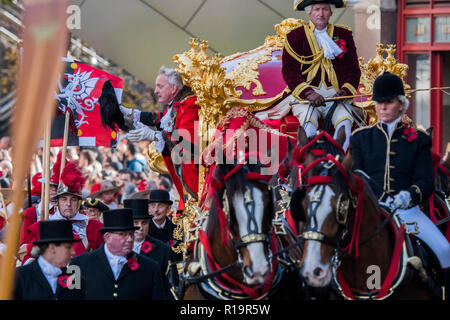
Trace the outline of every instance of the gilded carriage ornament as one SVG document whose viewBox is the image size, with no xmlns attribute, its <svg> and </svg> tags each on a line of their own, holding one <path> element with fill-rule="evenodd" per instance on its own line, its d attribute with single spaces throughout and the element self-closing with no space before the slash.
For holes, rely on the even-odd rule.
<svg viewBox="0 0 450 320">
<path fill-rule="evenodd" d="M 161 173 L 168 173 L 168 170 L 164 162 L 164 160 L 161 153 L 158 153 L 155 148 L 155 141 L 154 141 L 149 145 L 147 153 L 147 161 L 150 169 L 156 172 Z"/>
<path fill-rule="evenodd" d="M 222 59 L 218 53 L 211 57 L 206 54 L 208 47 L 208 41 L 199 41 L 194 38 L 189 41 L 191 49 L 185 53 L 174 56 L 173 60 L 178 66 L 177 71 L 182 77 L 185 84 L 190 86 L 194 92 L 197 98 L 197 103 L 200 107 L 200 117 L 212 124 L 214 128 L 218 121 L 230 108 L 228 98 L 239 96 L 236 92 L 233 80 L 225 77 L 225 70 L 220 64 Z"/>
<path fill-rule="evenodd" d="M 362 58 L 359 58 L 359 63 L 361 71 L 360 88 L 360 93 L 363 95 L 372 95 L 374 80 L 384 72 L 389 72 L 397 75 L 403 79 L 407 76 L 408 69 L 409 69 L 408 65 L 400 63 L 395 57 L 396 45 L 387 45 L 386 47 L 382 44 L 377 44 L 376 57 L 371 59 L 365 64 Z M 368 113 L 369 117 L 369 125 L 371 125 L 378 122 L 374 106 L 374 102 L 370 99 L 368 101 L 362 102 L 358 105 Z M 403 81 L 404 83 L 405 92 L 410 91 L 410 86 Z M 408 99 L 410 98 L 410 94 L 406 93 Z M 383 57 L 383 53 L 387 54 L 386 58 Z"/>
</svg>

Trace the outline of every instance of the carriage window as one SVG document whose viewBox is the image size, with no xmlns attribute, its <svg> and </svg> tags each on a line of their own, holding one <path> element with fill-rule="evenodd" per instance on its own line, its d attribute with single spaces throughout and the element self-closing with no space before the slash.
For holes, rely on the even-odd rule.
<svg viewBox="0 0 450 320">
<path fill-rule="evenodd" d="M 450 17 L 446 16 L 447 17 L 435 17 L 434 20 L 435 33 L 435 37 L 434 41 L 437 42 L 450 42 Z"/>
<path fill-rule="evenodd" d="M 428 54 L 408 54 L 406 57 L 406 62 L 410 69 L 409 69 L 407 82 L 411 87 L 413 89 L 430 88 L 430 59 Z M 416 125 L 426 128 L 430 126 L 430 91 L 419 91 L 414 93 L 413 93 L 410 99 L 410 105 L 408 114 L 411 116 Z"/>
<path fill-rule="evenodd" d="M 406 43 L 426 43 L 430 41 L 430 17 L 412 17 L 406 19 Z"/>
</svg>

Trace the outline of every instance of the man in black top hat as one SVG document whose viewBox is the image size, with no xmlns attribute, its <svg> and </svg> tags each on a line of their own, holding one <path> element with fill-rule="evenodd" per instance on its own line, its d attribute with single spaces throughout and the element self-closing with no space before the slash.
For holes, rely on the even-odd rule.
<svg viewBox="0 0 450 320">
<path fill-rule="evenodd" d="M 168 299 L 173 297 L 170 292 L 170 288 L 178 283 L 178 274 L 176 266 L 174 254 L 169 245 L 148 235 L 150 221 L 151 217 L 149 214 L 149 204 L 147 199 L 124 199 L 124 207 L 134 210 L 133 211 L 134 226 L 139 228 L 135 232 L 134 246 L 133 251 L 153 259 L 159 264 L 166 288 Z"/>
<path fill-rule="evenodd" d="M 39 240 L 33 242 L 39 249 L 39 257 L 28 265 L 18 268 L 16 282 L 14 297 L 17 300 L 79 300 L 83 298 L 81 279 L 71 278 L 66 272 L 66 267 L 74 253 L 73 244 L 82 239 L 75 239 L 72 230 L 72 223 L 66 220 L 39 221 Z"/>
<path fill-rule="evenodd" d="M 85 295 L 87 300 L 161 300 L 165 298 L 164 289 L 161 273 L 158 264 L 153 260 L 145 256 L 132 252 L 134 241 L 134 231 L 139 228 L 134 227 L 132 209 L 116 209 L 103 212 L 104 227 L 99 230 L 104 236 L 105 244 L 98 249 L 74 258 L 71 264 L 80 266 L 81 273 L 86 279 Z"/>
<path fill-rule="evenodd" d="M 171 206 L 173 202 L 170 198 L 170 194 L 164 190 L 157 189 L 151 191 L 149 201 L 149 211 L 153 220 L 149 224 L 149 235 L 164 242 L 169 244 L 172 248 L 176 245 L 173 237 L 173 233 L 176 227 L 174 223 L 167 217 L 171 209 Z M 182 260 L 184 256 L 180 253 L 175 253 L 175 258 L 177 262 Z"/>
</svg>

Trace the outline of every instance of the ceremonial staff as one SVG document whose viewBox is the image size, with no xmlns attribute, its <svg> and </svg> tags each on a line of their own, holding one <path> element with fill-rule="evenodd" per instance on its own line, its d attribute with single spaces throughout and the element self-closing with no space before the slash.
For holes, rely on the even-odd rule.
<svg viewBox="0 0 450 320">
<path fill-rule="evenodd" d="M 44 191 L 41 196 L 41 211 L 40 220 L 48 220 L 49 193 L 50 168 L 50 161 L 49 157 L 50 153 L 51 126 L 52 114 L 54 113 L 50 113 L 45 122 L 44 136 L 43 153 L 43 168 L 44 184 L 43 182 Z"/>
<path fill-rule="evenodd" d="M 342 100 L 358 98 L 370 97 L 373 95 L 371 94 L 360 95 L 356 94 L 358 95 L 343 96 L 331 97 L 327 98 L 323 101 L 328 102 Z M 404 90 L 408 93 L 411 93 L 424 91 L 441 90 L 441 91 L 450 89 L 450 87 L 434 87 L 432 88 L 426 88 L 418 89 Z M 291 102 L 290 105 L 303 104 L 308 104 L 311 102 L 308 100 L 296 100 L 298 101 Z"/>
<path fill-rule="evenodd" d="M 17 103 L 15 109 L 15 120 L 12 125 L 14 170 L 14 181 L 13 212 L 10 218 L 6 238 L 6 251 L 0 266 L 0 300 L 10 299 L 12 295 L 12 289 L 15 279 L 15 263 L 14 258 L 17 251 L 19 236 L 20 221 L 18 212 L 23 202 L 24 194 L 18 191 L 23 187 L 24 180 L 34 151 L 46 120 L 55 110 L 54 94 L 58 76 L 62 70 L 63 64 L 60 57 L 65 55 L 67 48 L 67 38 L 68 34 L 66 26 L 68 0 L 22 0 L 24 25 L 22 37 L 23 41 L 23 52 L 19 75 Z"/>
</svg>

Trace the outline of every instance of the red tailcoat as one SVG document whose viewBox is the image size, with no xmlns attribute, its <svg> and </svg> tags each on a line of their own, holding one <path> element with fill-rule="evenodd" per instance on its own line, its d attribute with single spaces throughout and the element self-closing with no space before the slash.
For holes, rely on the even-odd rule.
<svg viewBox="0 0 450 320">
<path fill-rule="evenodd" d="M 103 227 L 103 223 L 93 219 L 89 219 L 87 224 L 86 233 L 89 245 L 87 249 L 83 244 L 82 241 L 74 242 L 75 257 L 79 255 L 98 248 L 102 245 L 104 241 L 102 234 L 98 230 Z M 28 237 L 29 241 L 27 247 L 27 252 L 23 259 L 22 264 L 26 262 L 31 257 L 31 251 L 34 245 L 31 242 L 39 240 L 39 227 L 38 222 L 34 222 L 27 230 L 30 236 Z M 80 238 L 74 231 L 74 238 L 78 239 Z"/>
<path fill-rule="evenodd" d="M 175 120 L 173 126 L 173 132 L 169 133 L 173 142 L 177 145 L 176 149 L 165 148 L 162 154 L 170 175 L 176 187 L 181 199 L 179 209 L 183 210 L 183 185 L 188 192 L 194 195 L 198 194 L 198 165 L 194 164 L 193 148 L 197 134 L 195 124 L 199 118 L 198 113 L 199 107 L 196 103 L 196 96 L 190 95 L 178 102 L 173 102 L 173 117 Z M 149 126 L 155 126 L 161 130 L 160 123 L 163 116 L 168 112 L 169 108 L 166 108 L 163 113 L 154 114 L 147 112 L 142 112 L 140 118 L 141 122 Z M 183 159 L 177 163 L 181 163 L 181 175 L 180 177 L 171 158 L 173 154 L 179 154 L 181 150 L 184 155 Z"/>
<path fill-rule="evenodd" d="M 320 68 L 315 76 L 309 86 L 306 82 L 308 73 L 301 74 L 311 66 L 311 64 L 302 64 L 299 60 L 311 61 L 313 55 L 317 54 L 317 50 L 311 47 L 312 43 L 317 45 L 317 40 L 308 38 L 307 32 L 310 36 L 314 29 L 314 25 L 311 23 L 308 25 L 303 25 L 291 31 L 287 36 L 285 47 L 283 51 L 282 60 L 282 71 L 283 77 L 294 97 L 305 100 L 307 94 L 313 91 L 312 87 L 319 88 L 323 80 L 328 88 L 333 86 L 326 72 L 322 72 Z M 338 86 L 335 91 L 342 89 L 346 91 L 347 95 L 355 95 L 359 84 L 361 73 L 359 66 L 357 53 L 351 30 L 347 27 L 335 25 L 329 25 L 329 29 L 333 32 L 331 38 L 335 41 L 339 42 L 345 46 L 344 52 L 341 57 L 337 57 L 331 61 L 335 73 L 337 78 Z"/>
<path fill-rule="evenodd" d="M 20 234 L 20 245 L 30 242 L 30 234 L 27 230 L 29 227 L 37 221 L 37 211 L 36 206 L 32 206 L 32 207 L 26 209 L 23 214 L 23 221 Z M 49 211 L 49 215 L 53 215 L 54 213 L 55 207 L 52 207 Z"/>
<path fill-rule="evenodd" d="M 194 140 L 198 135 L 198 133 L 194 131 L 199 127 L 195 127 L 195 123 L 198 123 L 199 118 L 198 113 L 200 108 L 196 103 L 196 96 L 191 96 L 184 100 L 174 103 L 174 109 L 176 113 L 175 130 L 179 130 L 179 134 L 183 137 L 182 148 L 185 155 L 191 155 L 191 161 L 186 163 L 184 161 L 181 166 L 182 168 L 182 176 L 181 178 L 184 183 L 185 187 L 189 189 L 192 193 L 197 194 L 198 192 L 198 165 L 194 163 L 194 159 L 193 155 L 194 151 L 193 148 L 196 144 Z"/>
</svg>

